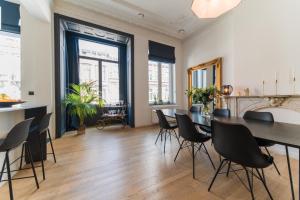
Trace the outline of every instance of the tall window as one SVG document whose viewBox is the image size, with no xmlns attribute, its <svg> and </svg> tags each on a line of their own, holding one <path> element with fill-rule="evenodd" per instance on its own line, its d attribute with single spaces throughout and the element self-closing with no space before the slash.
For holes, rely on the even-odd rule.
<svg viewBox="0 0 300 200">
<path fill-rule="evenodd" d="M 118 47 L 111 46 L 94 42 L 83 40 L 79 40 L 79 61 L 80 65 L 79 67 L 80 75 L 79 73 L 80 83 L 93 81 L 95 84 L 95 90 L 99 91 L 99 95 L 105 100 L 107 104 L 113 104 L 119 102 L 119 51 Z"/>
<path fill-rule="evenodd" d="M 148 77 L 149 85 L 149 103 L 152 104 L 170 104 L 175 103 L 174 70 L 174 64 L 154 61 L 149 61 Z"/>
<path fill-rule="evenodd" d="M 21 92 L 20 88 L 21 84 L 21 80 L 20 59 L 20 35 L 12 33 L 4 32 L 0 31 L 0 94 L 5 96 L 6 98 L 17 99 L 21 99 Z"/>
</svg>

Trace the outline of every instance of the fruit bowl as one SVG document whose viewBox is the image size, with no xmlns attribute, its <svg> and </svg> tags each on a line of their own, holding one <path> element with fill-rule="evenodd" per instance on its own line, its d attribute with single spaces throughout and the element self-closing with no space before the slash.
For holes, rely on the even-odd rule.
<svg viewBox="0 0 300 200">
<path fill-rule="evenodd" d="M 16 100 L 8 100 L 2 101 L 4 100 L 0 100 L 0 108 L 11 107 L 11 106 L 24 103 L 24 101 Z"/>
</svg>

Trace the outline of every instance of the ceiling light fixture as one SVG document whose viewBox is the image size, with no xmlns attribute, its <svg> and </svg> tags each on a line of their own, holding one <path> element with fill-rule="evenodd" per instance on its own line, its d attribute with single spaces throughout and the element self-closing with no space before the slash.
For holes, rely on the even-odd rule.
<svg viewBox="0 0 300 200">
<path fill-rule="evenodd" d="M 234 8 L 242 1 L 240 0 L 194 0 L 191 8 L 194 13 L 200 18 L 216 18 Z"/>
</svg>

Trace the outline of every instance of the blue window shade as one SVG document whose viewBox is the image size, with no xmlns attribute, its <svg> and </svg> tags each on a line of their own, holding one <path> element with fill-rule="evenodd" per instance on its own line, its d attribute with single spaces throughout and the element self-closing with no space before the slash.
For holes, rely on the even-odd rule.
<svg viewBox="0 0 300 200">
<path fill-rule="evenodd" d="M 0 0 L 1 14 L 1 31 L 9 32 L 14 33 L 20 34 L 20 28 L 19 24 L 20 18 L 20 12 L 19 5 L 14 3 L 8 2 L 4 0 Z"/>
<path fill-rule="evenodd" d="M 149 41 L 149 54 L 148 56 L 149 60 L 161 62 L 172 63 L 174 64 L 176 59 L 175 58 L 175 47 L 170 46 L 152 41 Z"/>
</svg>

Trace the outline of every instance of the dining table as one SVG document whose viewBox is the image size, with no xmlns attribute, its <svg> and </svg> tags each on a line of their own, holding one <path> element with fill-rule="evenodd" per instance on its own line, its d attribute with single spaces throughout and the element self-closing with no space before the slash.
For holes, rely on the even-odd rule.
<svg viewBox="0 0 300 200">
<path fill-rule="evenodd" d="M 210 128 L 212 120 L 217 120 L 226 123 L 237 124 L 241 124 L 247 127 L 255 138 L 263 139 L 277 144 L 285 146 L 287 164 L 288 168 L 289 177 L 291 193 L 291 199 L 295 200 L 295 193 L 293 181 L 293 175 L 291 169 L 290 156 L 288 147 L 292 147 L 298 149 L 299 154 L 298 163 L 299 190 L 298 199 L 300 200 L 300 124 L 295 124 L 279 122 L 270 123 L 252 120 L 246 120 L 242 118 L 238 117 L 216 117 L 212 115 L 205 116 L 198 112 L 191 112 L 187 110 L 181 109 L 162 109 L 162 111 L 166 117 L 172 118 L 176 118 L 176 114 L 184 114 L 190 117 L 194 124 Z"/>
</svg>

